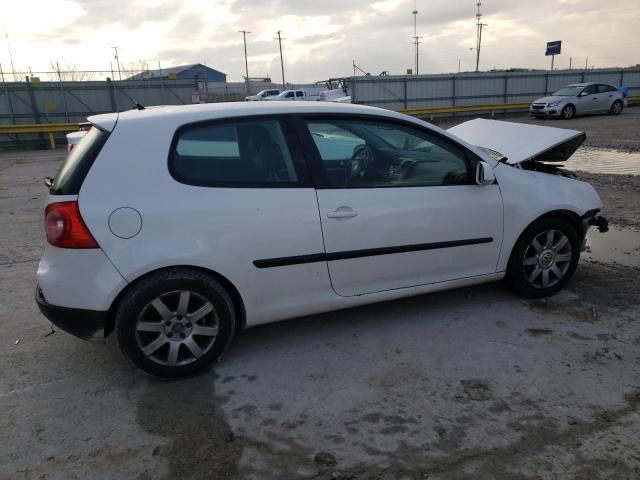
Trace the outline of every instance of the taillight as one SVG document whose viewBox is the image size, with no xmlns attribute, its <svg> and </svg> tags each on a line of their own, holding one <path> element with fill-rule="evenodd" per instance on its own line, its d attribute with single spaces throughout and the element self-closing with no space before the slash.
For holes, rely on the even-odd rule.
<svg viewBox="0 0 640 480">
<path fill-rule="evenodd" d="M 48 243 L 56 247 L 74 249 L 82 249 L 99 248 L 97 243 L 89 231 L 80 214 L 77 201 L 72 201 L 68 202 L 52 203 L 45 208 L 45 222 L 46 236 Z"/>
</svg>

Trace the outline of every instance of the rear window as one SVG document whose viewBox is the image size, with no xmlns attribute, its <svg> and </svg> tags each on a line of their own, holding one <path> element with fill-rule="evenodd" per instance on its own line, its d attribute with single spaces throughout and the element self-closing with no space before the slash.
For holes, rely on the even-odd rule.
<svg viewBox="0 0 640 480">
<path fill-rule="evenodd" d="M 183 183 L 200 186 L 237 187 L 279 187 L 296 186 L 300 184 L 293 160 L 278 120 L 265 119 L 252 121 L 247 120 L 198 124 L 186 126 L 179 129 L 174 141 L 169 161 L 169 169 L 174 178 Z"/>
<path fill-rule="evenodd" d="M 104 145 L 109 135 L 110 134 L 93 126 L 76 146 L 70 152 L 60 168 L 50 189 L 51 195 L 77 195 L 86 176 L 94 161 Z"/>
</svg>

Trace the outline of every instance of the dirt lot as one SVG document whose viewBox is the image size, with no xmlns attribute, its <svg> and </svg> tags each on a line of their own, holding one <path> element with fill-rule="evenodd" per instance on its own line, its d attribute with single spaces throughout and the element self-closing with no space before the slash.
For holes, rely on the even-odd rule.
<svg viewBox="0 0 640 480">
<path fill-rule="evenodd" d="M 161 382 L 144 376 L 124 362 L 112 338 L 106 346 L 86 343 L 50 327 L 33 303 L 34 274 L 43 244 L 42 207 L 46 192 L 41 178 L 55 173 L 63 151 L 0 154 L 0 318 L 4 333 L 0 345 L 0 479 L 138 478 L 289 479 L 636 479 L 640 477 L 640 309 L 639 268 L 595 260 L 583 261 L 568 289 L 548 300 L 524 301 L 498 283 L 359 308 L 260 327 L 243 332 L 216 369 L 185 381 Z M 630 109 L 619 117 L 592 117 L 548 124 L 586 130 L 592 146 L 640 149 L 640 109 Z M 622 225 L 640 228 L 640 177 L 582 175 L 598 187 L 607 205 L 604 214 Z M 629 255 L 640 256 L 632 244 Z"/>
</svg>

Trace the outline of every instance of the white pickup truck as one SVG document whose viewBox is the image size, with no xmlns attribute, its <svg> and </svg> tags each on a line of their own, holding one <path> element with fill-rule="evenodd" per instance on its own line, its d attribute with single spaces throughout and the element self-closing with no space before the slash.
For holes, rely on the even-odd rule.
<svg viewBox="0 0 640 480">
<path fill-rule="evenodd" d="M 262 101 L 267 99 L 271 97 L 279 95 L 282 91 L 279 89 L 266 89 L 262 90 L 256 94 L 245 97 L 245 101 Z"/>
<path fill-rule="evenodd" d="M 285 90 L 281 93 L 279 95 L 267 98 L 266 100 L 273 101 L 288 101 L 319 100 L 320 96 L 320 89 L 297 89 L 295 90 Z"/>
</svg>

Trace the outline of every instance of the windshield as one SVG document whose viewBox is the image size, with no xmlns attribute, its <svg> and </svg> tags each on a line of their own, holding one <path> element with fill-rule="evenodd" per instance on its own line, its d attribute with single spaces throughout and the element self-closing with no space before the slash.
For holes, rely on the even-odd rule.
<svg viewBox="0 0 640 480">
<path fill-rule="evenodd" d="M 554 96 L 575 96 L 585 87 L 581 86 L 566 86 L 568 87 L 564 87 L 557 91 L 552 94 Z"/>
</svg>

